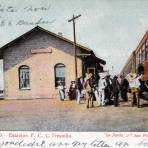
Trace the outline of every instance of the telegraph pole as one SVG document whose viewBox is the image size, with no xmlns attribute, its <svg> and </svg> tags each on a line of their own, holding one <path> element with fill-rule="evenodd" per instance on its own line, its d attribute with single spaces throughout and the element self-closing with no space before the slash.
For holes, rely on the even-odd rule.
<svg viewBox="0 0 148 148">
<path fill-rule="evenodd" d="M 77 19 L 82 15 L 80 14 L 76 16 L 73 15 L 73 17 L 67 21 L 70 22 L 72 21 L 73 23 L 73 31 L 74 45 L 74 50 L 75 64 L 75 74 L 76 88 L 77 86 L 77 57 L 76 44 L 76 38 L 75 25 L 75 19 Z"/>
</svg>

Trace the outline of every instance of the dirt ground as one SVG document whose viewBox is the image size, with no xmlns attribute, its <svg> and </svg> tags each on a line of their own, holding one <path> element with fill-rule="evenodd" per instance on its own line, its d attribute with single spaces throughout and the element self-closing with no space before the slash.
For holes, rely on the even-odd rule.
<svg viewBox="0 0 148 148">
<path fill-rule="evenodd" d="M 17 130 L 26 131 L 97 131 L 135 131 L 139 132 L 140 131 L 148 131 L 148 105 L 147 107 L 148 102 L 140 108 L 135 107 L 131 107 L 130 103 L 120 103 L 120 107 L 108 106 L 102 107 L 98 107 L 95 101 L 95 108 L 86 109 L 86 105 L 84 101 L 82 104 L 77 104 L 76 101 L 71 101 L 67 100 L 65 101 L 61 101 L 58 99 L 35 99 L 33 100 L 0 100 L 0 130 L 14 130 L 19 131 Z"/>
</svg>

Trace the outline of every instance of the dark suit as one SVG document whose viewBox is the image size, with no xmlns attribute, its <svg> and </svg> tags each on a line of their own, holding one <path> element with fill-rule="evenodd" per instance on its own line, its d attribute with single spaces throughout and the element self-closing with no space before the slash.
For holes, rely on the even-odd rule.
<svg viewBox="0 0 148 148">
<path fill-rule="evenodd" d="M 118 106 L 119 92 L 119 83 L 116 77 L 115 77 L 112 82 L 112 89 L 114 100 L 114 105 L 117 106 Z"/>
</svg>

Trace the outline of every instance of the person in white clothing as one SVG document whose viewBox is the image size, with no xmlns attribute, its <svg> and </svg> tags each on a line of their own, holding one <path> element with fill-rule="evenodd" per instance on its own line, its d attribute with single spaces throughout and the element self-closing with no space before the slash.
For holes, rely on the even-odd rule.
<svg viewBox="0 0 148 148">
<path fill-rule="evenodd" d="M 137 75 L 136 73 L 131 73 L 129 76 L 129 84 L 131 91 L 132 96 L 131 100 L 131 104 L 132 106 L 137 105 L 137 107 L 140 107 L 140 102 L 139 104 L 140 99 L 139 99 L 140 85 L 140 80 L 142 75 L 138 76 Z"/>
<path fill-rule="evenodd" d="M 99 97 L 101 100 L 101 105 L 104 106 L 105 104 L 105 91 L 106 83 L 105 79 L 106 73 L 100 73 L 99 76 L 100 74 L 100 79 L 98 85 L 99 93 Z"/>
<path fill-rule="evenodd" d="M 101 99 L 99 90 L 97 85 L 94 85 L 93 92 L 95 96 L 97 102 L 100 107 L 101 105 Z"/>
<path fill-rule="evenodd" d="M 105 104 L 105 79 L 101 78 L 99 81 L 99 95 L 101 99 L 101 105 L 104 106 Z"/>
<path fill-rule="evenodd" d="M 65 97 L 65 87 L 61 84 L 63 83 L 59 81 L 58 90 L 59 90 L 60 100 L 63 101 L 64 101 Z"/>
<path fill-rule="evenodd" d="M 77 95 L 76 93 L 77 99 L 77 103 L 80 104 L 82 96 L 82 92 L 84 88 L 83 87 L 83 81 L 82 77 L 79 77 L 77 80 Z"/>
</svg>

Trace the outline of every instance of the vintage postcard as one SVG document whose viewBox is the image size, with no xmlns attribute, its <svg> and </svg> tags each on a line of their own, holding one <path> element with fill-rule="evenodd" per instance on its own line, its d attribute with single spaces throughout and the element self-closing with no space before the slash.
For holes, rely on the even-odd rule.
<svg viewBox="0 0 148 148">
<path fill-rule="evenodd" d="M 0 140 L 0 147 L 101 147 L 148 147 L 148 120 L 147 116 L 148 110 L 148 0 L 47 0 L 0 0 L 0 132 L 1 142 Z M 53 144 L 52 140 L 58 142 Z M 136 139 L 139 142 L 135 143 Z"/>
</svg>

